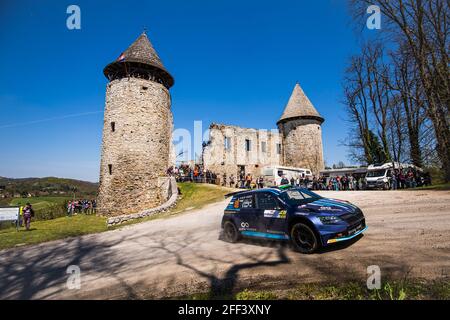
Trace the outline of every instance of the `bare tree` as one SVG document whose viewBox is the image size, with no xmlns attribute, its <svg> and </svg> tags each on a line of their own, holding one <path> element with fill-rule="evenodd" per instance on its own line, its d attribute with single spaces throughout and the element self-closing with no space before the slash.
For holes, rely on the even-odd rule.
<svg viewBox="0 0 450 320">
<path fill-rule="evenodd" d="M 368 43 L 363 47 L 361 55 L 356 55 L 351 58 L 349 66 L 346 71 L 343 87 L 344 93 L 344 102 L 351 127 L 348 139 L 344 144 L 350 149 L 350 157 L 354 160 L 368 164 L 380 161 L 389 161 L 391 157 L 390 152 L 391 149 L 388 137 L 390 128 L 389 113 L 392 103 L 391 93 L 388 89 L 388 83 L 386 79 L 389 73 L 389 68 L 383 61 L 383 51 L 382 46 L 378 43 L 374 45 Z M 381 155 L 378 149 L 378 139 L 374 139 L 372 132 L 375 132 L 381 142 L 382 150 Z"/>
<path fill-rule="evenodd" d="M 450 138 L 449 119 L 450 97 L 450 82 L 448 61 L 449 49 L 448 37 L 450 29 L 450 3 L 446 0 L 351 0 L 353 14 L 358 19 L 365 19 L 365 9 L 370 5 L 379 5 L 383 18 L 383 30 L 388 31 L 381 33 L 392 45 L 396 45 L 403 54 L 410 54 L 411 60 L 417 70 L 417 76 L 421 88 L 418 92 L 422 94 L 421 100 L 427 116 L 433 127 L 436 141 L 435 146 L 446 181 L 450 181 Z"/>
<path fill-rule="evenodd" d="M 403 119 L 402 123 L 407 129 L 407 136 L 409 144 L 409 158 L 413 164 L 420 167 L 423 165 L 422 148 L 420 142 L 423 124 L 425 120 L 425 116 L 424 99 L 422 89 L 418 79 L 418 71 L 409 54 L 404 50 L 400 48 L 401 52 L 391 53 L 394 69 L 394 73 L 390 82 L 390 88 L 398 93 L 399 102 L 399 106 L 402 110 L 397 112 L 402 114 Z"/>
</svg>

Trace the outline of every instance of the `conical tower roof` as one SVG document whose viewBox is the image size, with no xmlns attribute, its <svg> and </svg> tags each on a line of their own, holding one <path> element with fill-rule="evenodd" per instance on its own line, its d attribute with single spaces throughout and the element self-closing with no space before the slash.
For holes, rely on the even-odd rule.
<svg viewBox="0 0 450 320">
<path fill-rule="evenodd" d="M 133 62 L 138 62 L 154 66 L 165 70 L 165 69 L 156 51 L 153 47 L 145 32 L 143 32 L 119 57 L 118 59 L 122 59 L 122 61 Z"/>
<path fill-rule="evenodd" d="M 145 32 L 143 32 L 124 52 L 120 54 L 118 58 L 113 62 L 107 65 L 104 70 L 104 74 L 108 77 L 108 74 L 116 72 L 119 70 L 126 69 L 126 65 L 137 68 L 141 70 L 146 69 L 149 71 L 157 69 L 159 72 L 161 77 L 165 79 L 169 87 L 173 85 L 174 81 L 173 78 L 165 68 L 155 49 L 153 47 Z"/>
<path fill-rule="evenodd" d="M 281 122 L 285 122 L 286 120 L 296 118 L 315 119 L 323 123 L 324 119 L 317 111 L 300 86 L 298 82 L 295 86 L 287 104 L 282 115 L 277 123 Z"/>
</svg>

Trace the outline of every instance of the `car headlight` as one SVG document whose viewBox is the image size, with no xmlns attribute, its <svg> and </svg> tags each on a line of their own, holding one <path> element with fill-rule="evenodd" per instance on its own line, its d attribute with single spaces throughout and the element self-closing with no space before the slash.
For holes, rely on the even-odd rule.
<svg viewBox="0 0 450 320">
<path fill-rule="evenodd" d="M 337 216 L 318 216 L 319 220 L 324 224 L 334 224 L 338 223 L 342 221 L 342 219 Z"/>
</svg>

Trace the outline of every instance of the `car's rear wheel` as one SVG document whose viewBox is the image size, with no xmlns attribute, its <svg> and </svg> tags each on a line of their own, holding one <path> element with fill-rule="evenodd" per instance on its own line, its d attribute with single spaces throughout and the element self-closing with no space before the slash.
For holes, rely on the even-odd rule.
<svg viewBox="0 0 450 320">
<path fill-rule="evenodd" d="M 240 239 L 240 235 L 238 230 L 233 222 L 229 221 L 226 221 L 223 228 L 223 232 L 224 240 L 228 242 L 234 243 L 238 241 Z"/>
<path fill-rule="evenodd" d="M 296 223 L 291 229 L 291 240 L 295 250 L 302 253 L 309 254 L 314 252 L 319 248 L 319 243 L 317 237 L 315 233 L 308 225 L 301 223 Z"/>
</svg>

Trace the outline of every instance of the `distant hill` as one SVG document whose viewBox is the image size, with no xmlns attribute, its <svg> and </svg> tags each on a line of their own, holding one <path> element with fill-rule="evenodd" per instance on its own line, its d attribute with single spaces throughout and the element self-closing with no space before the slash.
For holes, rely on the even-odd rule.
<svg viewBox="0 0 450 320">
<path fill-rule="evenodd" d="M 90 182 L 72 179 L 52 177 L 38 178 L 10 178 L 0 177 L 0 197 L 13 197 L 46 196 L 50 195 L 57 196 L 67 196 L 71 195 L 75 192 L 77 197 L 86 196 L 95 196 L 98 188 L 98 183 L 94 183 Z"/>
</svg>

